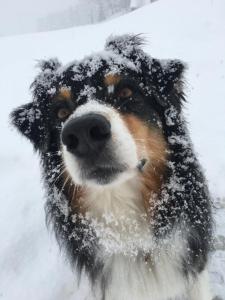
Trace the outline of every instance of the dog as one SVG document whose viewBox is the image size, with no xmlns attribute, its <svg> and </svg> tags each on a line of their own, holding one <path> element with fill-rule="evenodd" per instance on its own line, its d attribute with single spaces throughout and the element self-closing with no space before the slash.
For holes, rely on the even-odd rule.
<svg viewBox="0 0 225 300">
<path fill-rule="evenodd" d="M 153 58 L 143 51 L 144 39 L 139 35 L 110 36 L 107 40 L 104 51 L 86 57 L 80 61 L 74 61 L 64 67 L 56 58 L 39 62 L 40 71 L 31 86 L 33 101 L 14 110 L 11 115 L 12 122 L 33 144 L 40 157 L 47 197 L 46 210 L 47 224 L 53 227 L 57 239 L 70 261 L 73 269 L 80 275 L 84 272 L 90 279 L 94 299 L 103 300 L 212 300 L 207 277 L 207 263 L 211 247 L 212 233 L 212 222 L 211 203 L 206 181 L 193 149 L 182 111 L 185 102 L 184 81 L 185 64 L 178 60 L 161 60 Z"/>
</svg>

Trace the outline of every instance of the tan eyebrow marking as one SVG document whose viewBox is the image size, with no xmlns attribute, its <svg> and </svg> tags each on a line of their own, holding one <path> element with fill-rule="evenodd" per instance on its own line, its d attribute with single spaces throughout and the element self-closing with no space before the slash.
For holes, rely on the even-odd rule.
<svg viewBox="0 0 225 300">
<path fill-rule="evenodd" d="M 71 89 L 67 87 L 61 87 L 58 94 L 56 98 L 58 100 L 71 100 L 72 96 L 71 91 Z"/>
<path fill-rule="evenodd" d="M 104 83 L 106 86 L 110 86 L 118 84 L 121 79 L 121 76 L 117 74 L 114 74 L 110 73 L 106 75 L 104 79 Z"/>
</svg>

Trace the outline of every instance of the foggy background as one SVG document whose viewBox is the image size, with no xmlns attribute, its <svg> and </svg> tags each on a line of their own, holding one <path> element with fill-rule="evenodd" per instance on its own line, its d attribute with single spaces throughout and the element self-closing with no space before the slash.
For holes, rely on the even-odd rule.
<svg viewBox="0 0 225 300">
<path fill-rule="evenodd" d="M 108 18 L 122 14 L 154 1 L 157 0 L 0 0 L 0 36 L 11 35 L 60 29 L 78 25 L 90 24 L 100 22 Z"/>
</svg>

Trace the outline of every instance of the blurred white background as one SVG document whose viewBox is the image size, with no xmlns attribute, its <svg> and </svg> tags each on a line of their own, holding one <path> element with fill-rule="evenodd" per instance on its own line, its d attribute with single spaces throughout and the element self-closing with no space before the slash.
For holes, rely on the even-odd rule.
<svg viewBox="0 0 225 300">
<path fill-rule="evenodd" d="M 157 0 L 0 0 L 0 36 L 19 34 L 41 31 L 45 31 L 70 27 L 72 26 L 88 24 L 99 22 L 113 16 L 117 16 Z"/>
</svg>

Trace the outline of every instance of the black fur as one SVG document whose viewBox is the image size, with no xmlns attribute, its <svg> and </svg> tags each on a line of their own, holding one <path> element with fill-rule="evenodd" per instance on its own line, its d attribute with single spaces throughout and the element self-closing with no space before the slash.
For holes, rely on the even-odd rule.
<svg viewBox="0 0 225 300">
<path fill-rule="evenodd" d="M 96 259 L 96 252 L 98 248 L 98 242 L 93 231 L 89 229 L 89 224 L 82 219 L 70 206 L 70 201 L 73 188 L 67 184 L 62 190 L 62 181 L 59 177 L 61 159 L 60 146 L 60 135 L 62 124 L 55 117 L 54 112 L 55 108 L 53 99 L 57 94 L 60 86 L 70 87 L 73 97 L 72 110 L 88 101 L 88 97 L 80 93 L 86 84 L 95 88 L 94 96 L 100 101 L 109 103 L 122 113 L 132 113 L 155 126 L 160 121 L 164 135 L 169 147 L 169 158 L 166 179 L 161 189 L 161 195 L 156 203 L 154 218 L 152 225 L 156 239 L 161 239 L 171 233 L 173 228 L 182 224 L 188 237 L 188 256 L 183 259 L 183 271 L 186 275 L 200 273 L 205 267 L 210 247 L 212 232 L 212 227 L 210 199 L 206 183 L 199 164 L 193 151 L 182 113 L 182 107 L 185 100 L 183 89 L 183 73 L 186 66 L 181 62 L 176 60 L 165 62 L 149 57 L 141 48 L 143 41 L 140 36 L 125 35 L 121 37 L 111 38 L 107 41 L 104 57 L 99 54 L 88 57 L 80 62 L 74 62 L 64 68 L 56 59 L 40 63 L 41 71 L 32 85 L 34 98 L 32 102 L 14 110 L 11 116 L 13 124 L 26 136 L 31 140 L 35 148 L 40 154 L 43 170 L 43 175 L 48 196 L 46 210 L 48 223 L 52 224 L 58 241 L 67 250 L 68 256 L 80 273 L 84 268 L 94 283 L 102 268 L 102 262 Z M 135 96 L 133 101 L 124 103 L 117 102 L 115 97 L 107 97 L 102 83 L 104 75 L 111 70 L 112 66 L 122 74 L 124 84 L 133 86 Z M 101 284 L 106 284 L 106 277 Z"/>
</svg>

